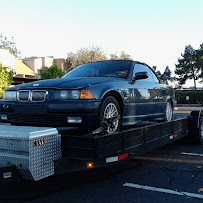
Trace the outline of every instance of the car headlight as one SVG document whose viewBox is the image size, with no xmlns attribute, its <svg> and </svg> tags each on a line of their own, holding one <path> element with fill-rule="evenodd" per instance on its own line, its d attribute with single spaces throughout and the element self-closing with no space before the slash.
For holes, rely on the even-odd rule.
<svg viewBox="0 0 203 203">
<path fill-rule="evenodd" d="M 56 92 L 55 90 L 54 99 L 57 100 L 67 100 L 71 99 L 69 100 L 85 99 L 94 99 L 93 95 L 92 94 L 89 90 L 57 90 Z"/>
<path fill-rule="evenodd" d="M 54 99 L 57 100 L 62 100 L 75 99 L 79 99 L 80 97 L 80 91 L 78 90 L 57 90 L 59 91 L 55 91 Z"/>
<path fill-rule="evenodd" d="M 16 96 L 17 92 L 15 91 L 5 91 L 3 98 L 4 101 L 16 101 Z"/>
</svg>

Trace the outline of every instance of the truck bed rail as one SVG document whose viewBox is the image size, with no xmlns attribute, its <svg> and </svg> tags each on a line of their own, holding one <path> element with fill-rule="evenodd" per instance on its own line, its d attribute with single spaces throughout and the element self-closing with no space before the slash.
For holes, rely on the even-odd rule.
<svg viewBox="0 0 203 203">
<path fill-rule="evenodd" d="M 133 128 L 112 134 L 102 135 L 85 135 L 81 136 L 69 135 L 62 135 L 62 152 L 63 156 L 68 157 L 73 159 L 77 159 L 89 161 L 93 161 L 107 157 L 122 154 L 128 153 L 128 156 L 137 156 L 152 150 L 165 144 L 169 143 L 186 135 L 188 130 L 188 126 L 189 118 L 185 118 L 183 119 L 179 119 L 168 122 L 160 123 L 138 128 Z"/>
</svg>

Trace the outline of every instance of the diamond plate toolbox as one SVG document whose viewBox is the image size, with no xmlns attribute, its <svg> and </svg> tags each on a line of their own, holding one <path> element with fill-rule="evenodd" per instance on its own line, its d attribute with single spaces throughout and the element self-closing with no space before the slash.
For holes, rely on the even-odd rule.
<svg viewBox="0 0 203 203">
<path fill-rule="evenodd" d="M 35 180 L 36 181 L 54 174 L 54 160 L 61 158 L 61 136 L 55 128 L 36 127 L 16 126 L 12 126 L 0 125 L 0 167 L 15 165 L 25 179 Z"/>
</svg>

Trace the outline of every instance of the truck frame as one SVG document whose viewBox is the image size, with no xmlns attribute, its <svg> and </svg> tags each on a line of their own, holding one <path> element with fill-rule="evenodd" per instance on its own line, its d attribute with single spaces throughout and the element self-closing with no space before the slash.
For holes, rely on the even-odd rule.
<svg viewBox="0 0 203 203">
<path fill-rule="evenodd" d="M 54 144 L 58 143 L 58 151 L 50 143 L 48 149 L 53 149 L 51 153 L 55 154 L 51 160 L 53 166 L 49 165 L 47 161 L 48 157 L 50 157 L 49 151 L 44 150 L 40 151 L 39 149 L 47 144 L 46 141 L 52 138 L 45 139 L 43 134 L 28 140 L 29 142 L 30 151 L 28 152 L 21 150 L 13 152 L 15 145 L 11 138 L 5 141 L 4 137 L 0 137 L 0 147 L 3 146 L 0 150 L 0 158 L 4 157 L 7 160 L 2 167 L 0 162 L 0 182 L 9 182 L 23 179 L 28 179 L 32 176 L 32 180 L 36 181 L 54 174 L 60 174 L 108 166 L 118 164 L 151 151 L 179 139 L 184 137 L 191 142 L 198 144 L 203 144 L 203 110 L 196 110 L 191 112 L 190 116 L 183 118 L 172 120 L 174 121 L 159 123 L 151 123 L 147 125 L 139 127 L 131 127 L 115 133 L 111 134 L 97 135 L 99 134 L 84 134 L 74 129 L 59 131 L 60 135 L 56 133 L 56 129 L 50 131 L 57 134 L 57 139 L 54 138 Z M 22 171 L 25 160 L 28 161 L 28 168 L 25 176 L 25 170 Z M 7 133 L 4 126 L 6 125 L 0 126 L 0 135 Z M 38 169 L 36 164 L 39 159 L 43 161 Z M 4 143 L 9 143 L 8 149 L 4 150 Z M 18 140 L 16 143 L 25 144 L 25 140 Z M 11 151 L 9 155 L 6 155 L 5 151 Z M 12 126 L 8 125 L 6 128 L 9 130 Z M 31 156 L 33 160 L 32 162 L 29 157 L 24 157 L 26 156 Z M 35 132 L 34 133 L 35 134 L 40 132 L 41 128 L 39 127 L 39 131 Z M 16 164 L 15 159 L 21 160 Z M 27 127 L 21 126 L 22 130 Z M 33 134 L 33 131 L 27 134 Z M 42 167 L 44 171 L 42 176 Z M 45 158 L 41 158 L 42 154 Z M 23 157 L 25 159 L 19 159 Z M 46 171 L 52 171 L 49 173 Z M 13 162 L 9 160 L 14 160 Z"/>
</svg>

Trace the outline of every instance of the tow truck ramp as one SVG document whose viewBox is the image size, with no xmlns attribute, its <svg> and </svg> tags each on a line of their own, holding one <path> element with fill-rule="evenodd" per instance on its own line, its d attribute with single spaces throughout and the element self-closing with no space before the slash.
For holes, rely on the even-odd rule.
<svg viewBox="0 0 203 203">
<path fill-rule="evenodd" d="M 170 122 L 158 123 L 137 128 L 130 128 L 116 133 L 103 135 L 81 134 L 74 130 L 62 132 L 59 133 L 55 128 L 32 127 L 18 126 L 0 125 L 0 182 L 5 182 L 17 180 L 21 178 L 37 181 L 44 178 L 55 174 L 59 174 L 107 166 L 119 163 L 143 154 L 159 147 L 186 136 L 191 140 L 203 145 L 203 111 L 191 111 L 191 116 L 186 118 L 177 119 Z"/>
</svg>

